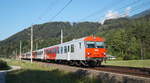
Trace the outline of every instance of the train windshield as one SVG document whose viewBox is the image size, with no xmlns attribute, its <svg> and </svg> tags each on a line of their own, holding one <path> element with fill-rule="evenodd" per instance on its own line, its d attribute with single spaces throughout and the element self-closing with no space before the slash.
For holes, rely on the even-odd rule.
<svg viewBox="0 0 150 83">
<path fill-rule="evenodd" d="M 105 46 L 104 42 L 95 42 L 89 41 L 87 42 L 86 43 L 86 48 L 105 48 Z"/>
</svg>

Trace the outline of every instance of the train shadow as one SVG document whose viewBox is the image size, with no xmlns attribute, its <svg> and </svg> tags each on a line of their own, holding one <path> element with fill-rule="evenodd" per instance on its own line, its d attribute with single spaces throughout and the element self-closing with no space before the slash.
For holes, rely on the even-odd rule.
<svg viewBox="0 0 150 83">
<path fill-rule="evenodd" d="M 80 82 L 85 83 L 100 83 L 97 79 L 91 78 L 88 77 L 89 73 L 87 71 L 83 70 L 77 70 L 76 72 L 72 72 L 70 73 L 61 71 L 57 69 L 47 71 L 37 70 L 27 70 L 24 69 L 20 70 L 11 72 L 6 75 L 6 83 L 82 83 Z"/>
</svg>

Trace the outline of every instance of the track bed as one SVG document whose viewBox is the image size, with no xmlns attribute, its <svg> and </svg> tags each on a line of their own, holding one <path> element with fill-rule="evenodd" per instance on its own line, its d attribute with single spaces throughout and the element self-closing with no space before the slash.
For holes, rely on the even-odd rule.
<svg viewBox="0 0 150 83">
<path fill-rule="evenodd" d="M 132 67 L 117 66 L 103 65 L 99 67 L 83 67 L 71 66 L 64 64 L 49 63 L 47 62 L 38 62 L 43 64 L 42 65 L 50 66 L 54 65 L 57 66 L 61 66 L 62 68 L 62 65 L 65 69 L 69 70 L 67 69 L 70 69 L 70 67 L 76 67 L 74 69 L 78 68 L 76 69 L 80 68 L 81 69 L 86 69 L 99 71 L 103 71 L 107 72 L 116 73 L 130 75 L 143 77 L 147 77 L 150 78 L 150 68 L 146 68 Z"/>
<path fill-rule="evenodd" d="M 116 66 L 112 66 L 104 65 L 100 67 L 89 68 L 91 69 L 100 71 L 104 71 L 116 73 L 124 74 L 137 76 L 148 77 L 150 78 L 150 68 L 142 68 L 132 67 L 128 67 Z"/>
</svg>

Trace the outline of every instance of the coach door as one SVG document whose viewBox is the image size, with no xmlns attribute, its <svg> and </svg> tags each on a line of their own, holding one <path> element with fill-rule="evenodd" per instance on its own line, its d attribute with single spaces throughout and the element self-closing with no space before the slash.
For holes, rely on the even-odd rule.
<svg viewBox="0 0 150 83">
<path fill-rule="evenodd" d="M 70 51 L 71 47 L 69 44 L 67 47 L 67 60 L 70 60 L 70 55 L 71 49 Z"/>
</svg>

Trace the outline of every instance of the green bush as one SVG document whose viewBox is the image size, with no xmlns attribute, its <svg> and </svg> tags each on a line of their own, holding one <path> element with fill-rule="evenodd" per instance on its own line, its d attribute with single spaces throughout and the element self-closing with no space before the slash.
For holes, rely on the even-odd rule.
<svg viewBox="0 0 150 83">
<path fill-rule="evenodd" d="M 9 68 L 8 64 L 6 64 L 8 63 L 2 60 L 0 60 L 0 70 L 7 69 Z"/>
</svg>

